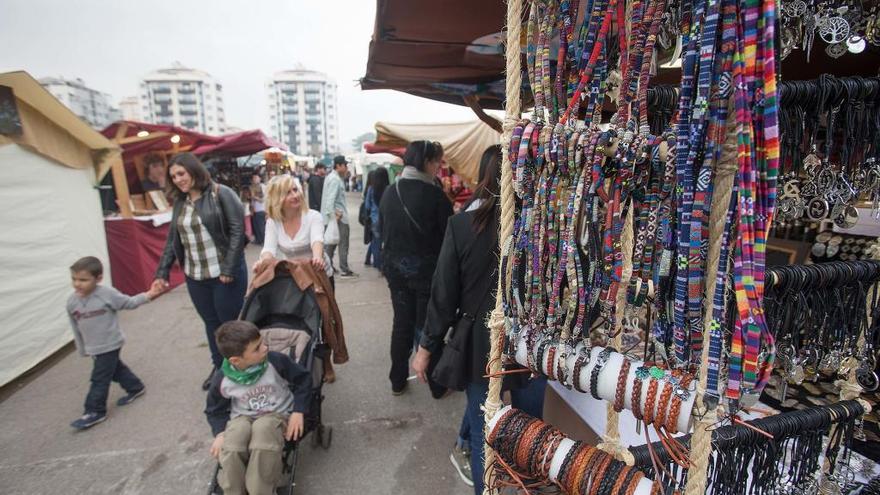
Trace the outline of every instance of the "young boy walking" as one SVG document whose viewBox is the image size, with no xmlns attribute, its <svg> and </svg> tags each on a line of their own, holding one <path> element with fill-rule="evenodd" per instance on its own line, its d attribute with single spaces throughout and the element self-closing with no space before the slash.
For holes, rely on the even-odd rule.
<svg viewBox="0 0 880 495">
<path fill-rule="evenodd" d="M 106 419 L 107 401 L 111 381 L 117 382 L 127 393 L 117 401 L 117 406 L 126 406 L 145 393 L 145 384 L 120 360 L 120 352 L 124 342 L 124 337 L 119 326 L 117 312 L 124 309 L 134 309 L 161 295 L 161 289 L 152 290 L 130 298 L 111 287 L 100 285 L 104 270 L 101 261 L 94 257 L 85 257 L 76 261 L 70 268 L 74 294 L 68 299 L 67 308 L 77 348 L 81 355 L 93 357 L 93 367 L 90 388 L 85 400 L 83 416 L 72 422 L 71 426 L 79 430 L 84 430 Z"/>
<path fill-rule="evenodd" d="M 221 469 L 218 475 L 218 482 L 226 495 L 273 495 L 283 467 L 282 453 L 285 439 L 296 440 L 302 435 L 304 426 L 303 412 L 307 409 L 310 374 L 285 354 L 269 351 L 256 325 L 245 321 L 230 321 L 221 325 L 216 332 L 217 345 L 224 358 L 220 373 L 216 373 L 209 389 L 205 413 L 215 438 L 210 449 L 211 455 L 219 460 Z"/>
</svg>

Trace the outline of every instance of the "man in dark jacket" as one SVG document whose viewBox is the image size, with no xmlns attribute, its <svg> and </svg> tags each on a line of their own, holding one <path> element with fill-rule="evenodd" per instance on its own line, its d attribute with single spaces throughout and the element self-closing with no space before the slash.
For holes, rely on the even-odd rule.
<svg viewBox="0 0 880 495">
<path fill-rule="evenodd" d="M 321 208 L 322 194 L 324 182 L 324 177 L 326 174 L 326 166 L 322 163 L 316 163 L 313 174 L 309 177 L 307 182 L 308 188 L 308 196 L 309 208 L 313 210 L 320 211 Z"/>
</svg>

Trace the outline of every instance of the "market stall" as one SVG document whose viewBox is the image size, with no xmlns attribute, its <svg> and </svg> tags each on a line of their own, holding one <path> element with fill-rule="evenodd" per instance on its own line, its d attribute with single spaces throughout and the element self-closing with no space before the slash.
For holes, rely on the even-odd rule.
<svg viewBox="0 0 880 495">
<path fill-rule="evenodd" d="M 759 1 L 713 0 L 684 3 L 659 1 L 512 2 L 507 5 L 507 123 L 504 135 L 500 280 L 492 324 L 489 396 L 487 400 L 487 488 L 556 486 L 566 493 L 851 493 L 877 474 L 876 402 L 880 264 L 864 232 L 876 233 L 880 177 L 880 91 L 877 6 L 825 3 Z M 586 417 L 594 436 L 576 442 L 573 435 L 501 404 L 500 378 L 518 366 L 548 377 L 571 410 L 593 409 Z M 530 86 L 535 106 L 522 115 L 520 87 Z M 672 69 L 653 82 L 655 60 L 672 60 Z M 804 261 L 803 245 L 818 264 L 770 266 Z"/>
<path fill-rule="evenodd" d="M 437 141 L 443 146 L 445 159 L 450 168 L 470 185 L 476 184 L 478 177 L 480 159 L 486 149 L 498 143 L 500 134 L 483 122 L 475 120 L 470 122 L 446 123 L 404 124 L 381 122 L 375 124 L 377 136 L 374 143 L 366 145 L 366 151 L 373 153 L 386 152 L 402 156 L 406 146 L 410 141 L 423 140 Z"/>
<path fill-rule="evenodd" d="M 0 185 L 0 216 L 4 231 L 0 244 L 3 277 L 0 281 L 0 362 L 0 385 L 4 385 L 28 370 L 72 340 L 66 304 L 71 292 L 69 266 L 81 256 L 95 256 L 105 262 L 105 275 L 109 281 L 111 274 L 100 203 L 96 186 L 112 166 L 121 165 L 120 148 L 92 129 L 56 99 L 25 71 L 0 74 Z"/>
</svg>

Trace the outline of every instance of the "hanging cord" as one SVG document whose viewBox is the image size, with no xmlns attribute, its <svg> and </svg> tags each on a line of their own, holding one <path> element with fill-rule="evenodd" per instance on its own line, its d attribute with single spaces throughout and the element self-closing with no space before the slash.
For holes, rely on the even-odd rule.
<svg viewBox="0 0 880 495">
<path fill-rule="evenodd" d="M 505 290 L 509 283 L 509 274 L 504 272 L 505 260 L 510 254 L 515 208 L 509 149 L 512 132 L 521 117 L 521 71 L 520 46 L 523 5 L 522 0 L 509 0 L 507 7 L 506 65 L 505 117 L 501 139 L 502 154 L 501 203 L 501 224 L 498 238 L 500 248 L 499 273 L 495 308 L 490 319 L 490 354 L 489 359 L 492 364 L 488 374 L 492 375 L 500 371 L 501 365 L 502 340 L 505 327 L 505 322 L 502 301 Z M 486 429 L 489 421 L 501 407 L 501 396 L 502 376 L 490 378 L 487 398 L 484 405 Z M 494 476 L 495 453 L 490 446 L 484 445 L 484 494 L 493 494 L 497 492 L 488 481 Z"/>
</svg>

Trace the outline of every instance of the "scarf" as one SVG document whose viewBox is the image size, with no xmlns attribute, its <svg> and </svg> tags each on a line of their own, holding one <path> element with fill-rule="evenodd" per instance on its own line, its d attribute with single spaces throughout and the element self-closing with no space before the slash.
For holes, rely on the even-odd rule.
<svg viewBox="0 0 880 495">
<path fill-rule="evenodd" d="M 404 167 L 400 177 L 402 179 L 410 179 L 419 180 L 432 185 L 436 185 L 435 179 L 430 175 L 426 173 L 419 170 L 413 166 L 407 166 Z"/>
<path fill-rule="evenodd" d="M 222 364 L 221 369 L 225 377 L 240 385 L 251 385 L 261 378 L 268 366 L 268 360 L 265 360 L 244 370 L 240 370 L 235 367 L 226 359 L 224 359 Z"/>
</svg>

